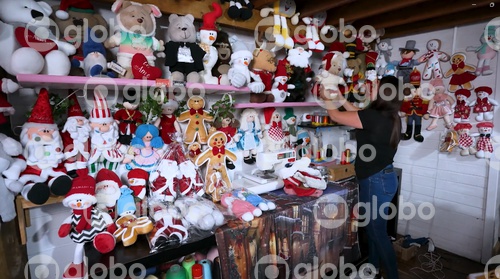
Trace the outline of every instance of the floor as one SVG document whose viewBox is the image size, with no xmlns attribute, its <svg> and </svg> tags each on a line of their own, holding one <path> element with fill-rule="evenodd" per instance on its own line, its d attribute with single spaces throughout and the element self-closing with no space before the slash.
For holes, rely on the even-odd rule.
<svg viewBox="0 0 500 279">
<path fill-rule="evenodd" d="M 399 259 L 398 264 L 400 279 L 440 279 L 444 278 L 451 279 L 466 279 L 468 274 L 480 272 L 484 269 L 484 265 L 464 258 L 436 248 L 435 258 L 440 257 L 436 263 L 436 267 L 442 265 L 442 268 L 433 272 L 427 272 L 424 270 L 430 270 L 424 264 L 429 261 L 424 259 L 427 252 L 427 246 L 419 248 L 416 256 L 407 261 Z M 24 246 L 20 245 L 16 221 L 4 223 L 0 223 L 0 270 L 1 278 L 18 279 L 22 279 L 26 278 L 24 274 L 25 265 L 27 261 L 26 250 Z"/>
</svg>

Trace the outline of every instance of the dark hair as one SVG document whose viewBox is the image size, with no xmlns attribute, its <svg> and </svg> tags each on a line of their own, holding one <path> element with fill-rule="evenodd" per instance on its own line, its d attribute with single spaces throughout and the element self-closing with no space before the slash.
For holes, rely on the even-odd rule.
<svg viewBox="0 0 500 279">
<path fill-rule="evenodd" d="M 214 121 L 213 126 L 217 129 L 221 128 L 222 126 L 222 120 L 226 118 L 230 118 L 231 119 L 231 123 L 228 125 L 233 128 L 238 128 L 240 127 L 240 123 L 239 120 L 236 119 L 233 113 L 229 112 L 224 112 L 226 113 L 221 113 Z"/>
<path fill-rule="evenodd" d="M 399 116 L 399 112 L 403 101 L 403 96 L 401 90 L 399 87 L 399 79 L 393 76 L 385 76 L 379 81 L 379 85 L 377 97 L 370 105 L 370 108 L 379 111 L 384 115 L 390 118 L 393 122 L 393 126 L 390 139 L 390 146 L 396 149 L 400 141 L 401 135 L 401 121 Z"/>
</svg>

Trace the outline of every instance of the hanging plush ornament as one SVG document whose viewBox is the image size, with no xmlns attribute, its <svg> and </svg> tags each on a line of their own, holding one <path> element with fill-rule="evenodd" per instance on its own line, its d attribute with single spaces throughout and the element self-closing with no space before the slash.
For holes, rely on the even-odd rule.
<svg viewBox="0 0 500 279">
<path fill-rule="evenodd" d="M 484 30 L 480 37 L 480 41 L 481 45 L 477 47 L 478 46 L 470 46 L 466 48 L 466 52 L 475 52 L 477 56 L 478 61 L 475 73 L 477 77 L 481 75 L 485 76 L 493 74 L 490 64 L 494 59 L 499 49 L 498 41 L 494 41 L 499 38 L 496 34 L 498 27 L 491 25 L 487 25 Z M 490 46 L 495 46 L 495 44 L 497 48 L 495 49 Z"/>
<path fill-rule="evenodd" d="M 475 118 L 478 121 L 490 121 L 493 119 L 495 107 L 499 105 L 497 101 L 490 97 L 493 92 L 491 87 L 484 86 L 480 86 L 474 90 L 477 96 L 476 100 L 472 101 L 470 105 L 473 109 L 473 112 L 477 114 Z"/>
<path fill-rule="evenodd" d="M 449 84 L 448 90 L 453 93 L 460 88 L 472 90 L 473 86 L 471 82 L 476 79 L 476 75 L 474 73 L 476 69 L 473 65 L 465 64 L 466 58 L 466 54 L 460 52 L 458 53 L 454 53 L 451 57 L 450 64 L 451 62 L 451 67 L 444 75 L 445 79 L 451 77 Z"/>
<path fill-rule="evenodd" d="M 182 112 L 178 118 L 178 122 L 188 122 L 185 130 L 184 143 L 189 144 L 197 141 L 202 144 L 206 144 L 207 142 L 208 134 L 205 122 L 212 122 L 213 118 L 208 111 L 204 110 L 205 104 L 205 100 L 200 96 L 193 96 L 188 99 L 187 105 L 189 110 Z"/>
<path fill-rule="evenodd" d="M 450 55 L 440 50 L 441 46 L 441 40 L 437 39 L 432 39 L 428 41 L 426 46 L 428 51 L 417 59 L 419 63 L 426 63 L 424 67 L 423 75 L 422 80 L 429 80 L 433 78 L 443 78 L 443 73 L 441 67 L 440 62 L 448 62 L 450 59 Z"/>
<path fill-rule="evenodd" d="M 476 154 L 477 151 L 474 144 L 474 140 L 472 136 L 470 134 L 470 130 L 472 129 L 472 125 L 468 123 L 459 123 L 454 126 L 454 130 L 457 131 L 458 135 L 459 135 L 458 142 L 458 147 L 461 149 L 460 154 L 462 156 L 472 155 Z"/>
<path fill-rule="evenodd" d="M 475 154 L 477 158 L 485 158 L 489 159 L 493 152 L 493 147 L 492 142 L 496 142 L 492 136 L 493 128 L 494 126 L 492 122 L 482 122 L 475 125 L 478 129 L 479 133 L 471 135 L 479 138 L 476 140 L 476 147 L 477 153 Z"/>
<path fill-rule="evenodd" d="M 456 104 L 454 107 L 454 122 L 458 123 L 465 122 L 469 122 L 469 119 L 471 111 L 471 107 L 467 99 L 471 96 L 471 92 L 469 90 L 465 89 L 457 89 L 459 90 L 455 91 Z"/>
<path fill-rule="evenodd" d="M 273 14 L 274 18 L 273 34 L 275 41 L 276 46 L 283 47 L 288 49 L 292 49 L 294 45 L 293 39 L 290 35 L 287 20 L 290 19 L 292 25 L 297 25 L 299 21 L 299 14 L 301 13 L 296 13 L 296 4 L 294 0 L 276 0 L 273 5 L 273 8 L 262 8 L 260 12 L 261 17 L 267 17 L 271 14 Z"/>
</svg>

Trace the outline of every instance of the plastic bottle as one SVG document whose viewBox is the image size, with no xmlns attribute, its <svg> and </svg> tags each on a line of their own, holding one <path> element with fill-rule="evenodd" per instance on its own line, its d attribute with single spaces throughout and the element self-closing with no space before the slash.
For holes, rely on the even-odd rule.
<svg viewBox="0 0 500 279">
<path fill-rule="evenodd" d="M 192 267 L 192 279 L 204 279 L 204 277 L 203 266 L 201 264 L 197 263 L 195 263 Z"/>
<path fill-rule="evenodd" d="M 191 255 L 189 255 L 185 257 L 182 263 L 182 265 L 186 271 L 187 277 L 189 279 L 193 278 L 192 277 L 192 266 L 196 263 L 194 257 Z"/>
<path fill-rule="evenodd" d="M 186 270 L 181 266 L 177 264 L 173 265 L 172 265 L 168 271 L 166 273 L 165 279 L 191 279 L 187 277 Z"/>
<path fill-rule="evenodd" d="M 219 257 L 215 257 L 217 258 L 214 258 L 212 272 L 212 278 L 215 279 L 222 279 L 221 268 L 220 261 Z"/>
<path fill-rule="evenodd" d="M 203 266 L 203 279 L 212 279 L 211 262 L 210 260 L 206 259 L 199 261 L 199 263 Z"/>
</svg>

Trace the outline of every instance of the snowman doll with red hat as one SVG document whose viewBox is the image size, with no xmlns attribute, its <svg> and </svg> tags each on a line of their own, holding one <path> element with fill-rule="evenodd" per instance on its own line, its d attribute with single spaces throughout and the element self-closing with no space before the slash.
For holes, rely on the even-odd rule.
<svg viewBox="0 0 500 279">
<path fill-rule="evenodd" d="M 271 91 L 273 96 L 274 96 L 274 101 L 275 103 L 279 103 L 284 102 L 286 98 L 290 95 L 289 90 L 290 89 L 295 89 L 295 85 L 287 83 L 289 79 L 287 72 L 286 67 L 282 59 L 278 64 L 274 79 L 274 83 L 273 83 Z"/>
<path fill-rule="evenodd" d="M 68 10 L 73 9 L 80 11 L 81 10 L 94 10 L 94 8 L 92 4 L 91 4 L 89 0 L 61 0 L 59 7 L 59 10 L 56 11 L 55 14 L 56 17 L 62 20 L 65 20 L 69 18 Z"/>
<path fill-rule="evenodd" d="M 142 216 L 146 215 L 147 209 L 146 207 L 147 203 L 145 198 L 146 196 L 146 192 L 147 182 L 149 178 L 149 173 L 145 170 L 138 168 L 130 170 L 127 174 L 127 180 L 129 188 L 132 190 L 134 198 L 137 202 L 138 216 Z"/>
<path fill-rule="evenodd" d="M 253 58 L 253 54 L 248 49 L 246 46 L 237 36 L 234 35 L 229 38 L 233 52 L 231 56 L 230 64 L 231 66 L 228 72 L 228 78 L 231 85 L 237 88 L 248 86 L 252 93 L 261 93 L 265 90 L 265 85 L 262 81 L 261 77 L 253 72 L 249 70 L 249 65 Z"/>
<path fill-rule="evenodd" d="M 264 152 L 271 152 L 281 150 L 284 148 L 285 140 L 285 136 L 282 125 L 282 118 L 280 113 L 276 109 L 272 107 L 267 107 L 269 108 L 264 108 L 265 128 L 264 126 Z"/>
<path fill-rule="evenodd" d="M 101 169 L 97 174 L 96 179 L 95 177 L 96 183 L 95 195 L 96 197 L 96 207 L 102 211 L 107 213 L 114 219 L 116 216 L 115 207 L 116 209 L 116 204 L 121 194 L 120 189 L 123 185 L 120 180 L 116 173 L 107 169 Z"/>
<path fill-rule="evenodd" d="M 53 119 L 52 110 L 49 99 L 49 93 L 46 89 L 42 88 L 39 93 L 38 98 L 26 123 L 22 126 L 22 130 L 20 136 L 20 140 L 23 147 L 23 156 L 26 161 L 27 167 L 21 174 L 19 180 L 24 186 L 21 192 L 25 199 L 35 204 L 44 204 L 48 199 L 51 194 L 59 196 L 63 196 L 67 194 L 71 187 L 71 178 L 67 175 L 63 163 L 64 157 L 62 140 L 58 128 Z"/>
<path fill-rule="evenodd" d="M 64 164 L 68 174 L 75 174 L 76 170 L 79 169 L 87 168 L 87 163 L 90 156 L 90 132 L 91 130 L 88 119 L 84 115 L 79 104 L 76 94 L 70 94 L 69 99 L 71 104 L 68 110 L 67 120 L 66 121 L 61 135 L 64 146 L 64 150 L 65 160 Z"/>
<path fill-rule="evenodd" d="M 213 45 L 217 37 L 218 30 L 215 24 L 217 18 L 221 17 L 223 13 L 221 6 L 218 3 L 214 2 L 212 4 L 214 11 L 204 14 L 202 18 L 203 20 L 203 24 L 200 28 L 200 46 L 206 53 L 203 60 L 204 71 L 202 75 L 203 82 L 207 84 L 219 84 L 218 77 L 214 77 L 212 74 L 212 69 L 216 63 L 218 58 L 218 53 L 217 49 Z"/>
<path fill-rule="evenodd" d="M 477 158 L 490 158 L 493 151 L 492 141 L 497 141 L 492 138 L 492 132 L 494 126 L 492 122 L 482 122 L 475 125 L 478 129 L 479 133 L 472 134 L 472 136 L 478 137 L 476 143 L 476 147 L 477 153 L 475 154 Z"/>
<path fill-rule="evenodd" d="M 475 118 L 478 122 L 485 121 L 491 121 L 493 118 L 493 114 L 494 110 L 499 104 L 497 101 L 489 97 L 492 93 L 492 88 L 485 86 L 480 86 L 474 90 L 478 98 L 469 105 L 473 108 L 473 112 L 477 114 Z"/>
<path fill-rule="evenodd" d="M 62 202 L 63 205 L 72 209 L 72 214 L 64 220 L 63 224 L 59 228 L 58 235 L 62 238 L 68 236 L 76 243 L 73 261 L 67 266 L 63 275 L 64 279 L 86 278 L 86 269 L 84 259 L 84 247 L 85 243 L 92 242 L 96 250 L 101 253 L 107 253 L 113 250 L 116 242 L 113 233 L 117 229 L 110 215 L 101 211 L 94 207 L 97 200 L 95 196 L 95 180 L 88 174 L 88 169 L 79 169 L 77 172 L 78 176 L 74 179 L 70 190 Z"/>
<path fill-rule="evenodd" d="M 469 123 L 459 123 L 454 126 L 454 130 L 458 133 L 459 137 L 458 142 L 458 147 L 461 149 L 460 154 L 462 156 L 474 155 L 477 152 L 474 144 L 474 140 L 472 136 L 470 134 L 470 130 L 472 129 L 472 125 Z"/>
<path fill-rule="evenodd" d="M 469 103 L 467 99 L 471 96 L 471 92 L 467 89 L 458 89 L 454 94 L 456 99 L 456 103 L 454 107 L 454 122 L 459 123 L 465 122 L 469 122 L 470 112 L 471 114 L 471 109 Z"/>
</svg>

